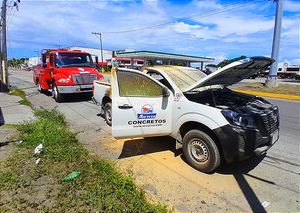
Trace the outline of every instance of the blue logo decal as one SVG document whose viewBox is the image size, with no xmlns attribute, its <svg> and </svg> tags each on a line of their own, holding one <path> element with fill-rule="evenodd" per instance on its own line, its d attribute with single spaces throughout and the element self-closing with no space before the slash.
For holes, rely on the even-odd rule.
<svg viewBox="0 0 300 213">
<path fill-rule="evenodd" d="M 138 119 L 152 119 L 156 118 L 156 113 L 153 112 L 153 107 L 151 105 L 147 104 L 148 105 L 144 105 L 141 110 L 141 114 L 137 114 Z"/>
</svg>

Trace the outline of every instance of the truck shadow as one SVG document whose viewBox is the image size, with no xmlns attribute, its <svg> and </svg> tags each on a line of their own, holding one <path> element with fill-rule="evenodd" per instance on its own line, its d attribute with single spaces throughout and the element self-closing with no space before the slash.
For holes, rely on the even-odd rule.
<svg viewBox="0 0 300 213">
<path fill-rule="evenodd" d="M 5 123 L 4 115 L 3 115 L 1 107 L 0 108 L 0 126 L 4 125 Z"/>
<path fill-rule="evenodd" d="M 253 212 L 266 212 L 266 211 L 261 202 L 255 193 L 250 184 L 246 180 L 245 176 L 261 181 L 268 184 L 275 185 L 275 183 L 269 180 L 264 179 L 248 173 L 261 163 L 261 162 L 265 157 L 265 155 L 257 157 L 253 157 L 247 160 L 240 162 L 228 164 L 224 164 L 215 172 L 225 175 L 232 175 L 235 179 L 243 194 Z M 182 160 L 186 161 L 182 154 L 182 150 L 176 150 L 176 142 L 173 138 L 169 137 L 153 137 L 155 138 L 134 139 L 125 141 L 123 146 L 122 151 L 118 158 L 120 159 L 147 154 L 155 153 L 169 150 L 173 152 L 175 156 L 181 155 Z"/>
<path fill-rule="evenodd" d="M 91 101 L 92 99 L 92 94 L 84 93 L 80 94 L 71 94 L 65 95 L 64 100 L 64 102 L 80 102 Z"/>
<path fill-rule="evenodd" d="M 62 103 L 67 103 L 74 102 L 74 103 L 78 102 L 82 102 L 91 101 L 92 99 L 92 94 L 90 93 L 83 93 L 79 94 L 70 94 L 64 95 L 64 99 Z M 52 97 L 52 93 L 50 91 L 46 91 L 44 92 L 43 93 L 43 94 L 49 97 Z"/>
<path fill-rule="evenodd" d="M 233 175 L 243 194 L 253 212 L 267 212 L 262 203 L 257 196 L 251 186 L 246 179 L 245 176 L 261 181 L 268 184 L 275 185 L 277 184 L 272 181 L 268 180 L 256 176 L 248 173 L 252 170 L 259 164 L 262 162 L 266 155 L 261 155 L 263 156 L 257 156 L 253 157 L 241 162 L 236 163 L 226 164 L 219 168 L 218 173 L 228 175 Z"/>
<path fill-rule="evenodd" d="M 125 141 L 123 146 L 122 151 L 118 158 L 120 159 L 125 158 L 141 155 L 159 152 L 166 151 L 168 150 L 174 152 L 175 156 L 177 153 L 175 146 L 175 141 L 173 138 L 169 137 L 165 136 L 167 137 L 155 137 L 151 138 L 137 139 L 129 140 Z"/>
</svg>

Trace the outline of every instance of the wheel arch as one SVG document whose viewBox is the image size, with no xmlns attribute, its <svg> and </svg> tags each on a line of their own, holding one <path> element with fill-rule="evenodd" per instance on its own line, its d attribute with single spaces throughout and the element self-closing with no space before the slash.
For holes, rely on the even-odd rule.
<svg viewBox="0 0 300 213">
<path fill-rule="evenodd" d="M 111 98 L 107 96 L 104 96 L 102 99 L 102 106 L 104 107 L 107 103 L 112 102 Z"/>
<path fill-rule="evenodd" d="M 215 142 L 217 146 L 222 157 L 223 157 L 223 148 L 217 136 L 212 129 L 211 129 L 207 126 L 202 123 L 195 121 L 189 121 L 184 123 L 183 123 L 180 127 L 178 131 L 178 135 L 181 139 L 181 144 L 180 144 L 182 147 L 182 140 L 186 133 L 190 131 L 191 130 L 196 129 L 202 131 L 210 136 Z M 179 143 L 178 139 L 177 142 L 178 143 Z"/>
</svg>

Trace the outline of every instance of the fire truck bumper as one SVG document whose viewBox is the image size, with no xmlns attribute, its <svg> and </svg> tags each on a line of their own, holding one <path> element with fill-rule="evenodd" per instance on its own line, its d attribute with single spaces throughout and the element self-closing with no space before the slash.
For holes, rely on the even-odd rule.
<svg viewBox="0 0 300 213">
<path fill-rule="evenodd" d="M 57 86 L 58 90 L 61 94 L 74 93 L 81 93 L 92 92 L 92 89 L 93 85 L 75 85 L 73 86 Z"/>
</svg>

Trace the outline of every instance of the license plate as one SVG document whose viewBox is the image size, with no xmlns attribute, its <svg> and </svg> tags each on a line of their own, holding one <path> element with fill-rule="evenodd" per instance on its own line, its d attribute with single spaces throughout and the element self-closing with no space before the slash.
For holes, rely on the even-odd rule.
<svg viewBox="0 0 300 213">
<path fill-rule="evenodd" d="M 278 140 L 279 136 L 279 130 L 276 130 L 271 137 L 272 137 L 272 139 L 271 143 L 273 144 Z"/>
</svg>

